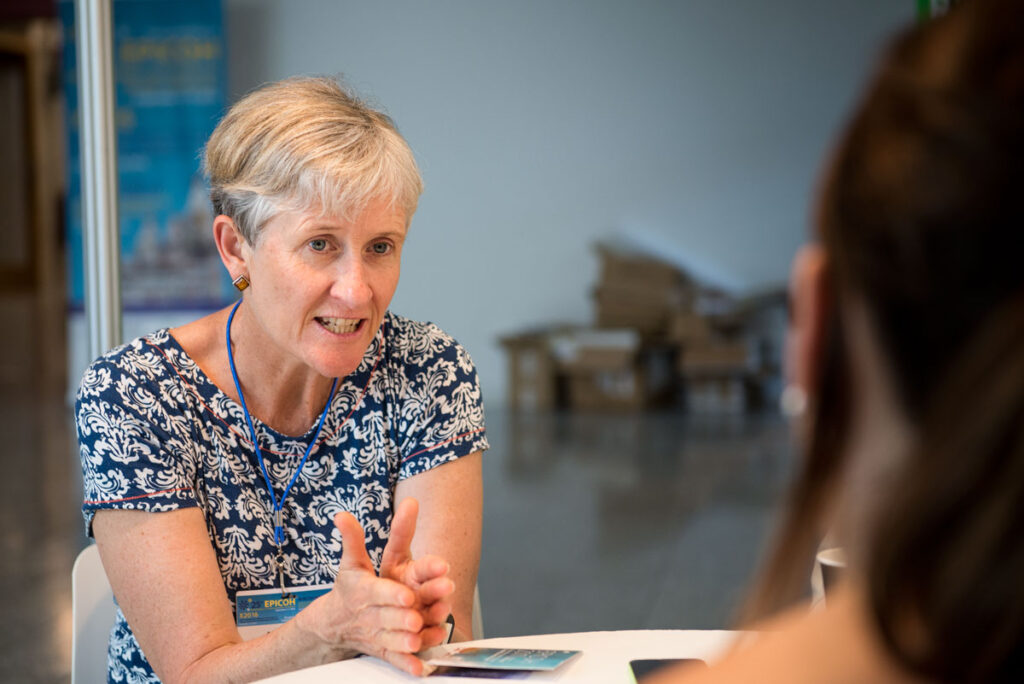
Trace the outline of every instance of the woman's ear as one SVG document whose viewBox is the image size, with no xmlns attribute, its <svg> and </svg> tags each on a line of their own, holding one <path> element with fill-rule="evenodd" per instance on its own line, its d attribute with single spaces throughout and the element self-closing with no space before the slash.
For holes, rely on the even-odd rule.
<svg viewBox="0 0 1024 684">
<path fill-rule="evenodd" d="M 790 322 L 787 336 L 785 365 L 788 384 L 794 385 L 809 394 L 817 387 L 824 349 L 830 302 L 827 273 L 828 265 L 824 248 L 816 243 L 801 248 L 794 259 L 790 285 Z"/>
<path fill-rule="evenodd" d="M 248 276 L 249 272 L 248 260 L 251 253 L 251 248 L 234 222 L 230 217 L 222 214 L 215 217 L 213 224 L 213 235 L 221 259 L 232 279 L 242 275 Z"/>
</svg>

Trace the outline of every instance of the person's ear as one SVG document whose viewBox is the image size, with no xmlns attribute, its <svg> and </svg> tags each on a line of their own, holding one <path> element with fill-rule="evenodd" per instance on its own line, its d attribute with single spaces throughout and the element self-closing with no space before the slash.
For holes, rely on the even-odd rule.
<svg viewBox="0 0 1024 684">
<path fill-rule="evenodd" d="M 248 260 L 251 254 L 251 247 L 231 218 L 223 214 L 215 217 L 213 224 L 213 236 L 222 262 L 233 280 L 239 276 L 249 276 Z"/>
<path fill-rule="evenodd" d="M 786 369 L 787 383 L 809 394 L 817 387 L 825 349 L 828 320 L 831 313 L 827 274 L 828 264 L 824 248 L 816 243 L 801 248 L 794 259 L 790 285 L 790 321 L 786 344 Z"/>
</svg>

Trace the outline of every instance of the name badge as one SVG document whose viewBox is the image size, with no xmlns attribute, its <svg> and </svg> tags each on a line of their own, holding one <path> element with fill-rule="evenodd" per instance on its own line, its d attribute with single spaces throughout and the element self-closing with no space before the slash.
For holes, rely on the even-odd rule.
<svg viewBox="0 0 1024 684">
<path fill-rule="evenodd" d="M 236 624 L 243 640 L 249 640 L 266 634 L 293 617 L 319 597 L 330 591 L 333 585 L 329 584 L 299 587 L 286 587 L 284 597 L 280 588 L 241 591 L 236 594 Z"/>
</svg>

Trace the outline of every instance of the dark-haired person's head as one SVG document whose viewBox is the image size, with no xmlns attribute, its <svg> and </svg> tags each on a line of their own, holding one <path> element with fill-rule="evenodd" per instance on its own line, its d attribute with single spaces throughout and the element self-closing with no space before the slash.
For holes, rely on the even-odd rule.
<svg viewBox="0 0 1024 684">
<path fill-rule="evenodd" d="M 944 16 L 908 30 L 891 44 L 828 165 L 817 214 L 817 247 L 797 261 L 795 278 L 817 279 L 812 298 L 795 308 L 816 322 L 802 340 L 802 381 L 809 399 L 805 422 L 806 453 L 777 546 L 752 605 L 754 614 L 772 610 L 798 594 L 822 529 L 837 526 L 852 552 L 853 569 L 863 580 L 875 624 L 891 654 L 910 670 L 941 681 L 1010 681 L 1024 674 L 1024 297 L 1024 82 L 1024 3 L 1017 0 L 967 0 Z M 869 423 L 887 428 L 867 435 L 862 428 Z"/>
</svg>

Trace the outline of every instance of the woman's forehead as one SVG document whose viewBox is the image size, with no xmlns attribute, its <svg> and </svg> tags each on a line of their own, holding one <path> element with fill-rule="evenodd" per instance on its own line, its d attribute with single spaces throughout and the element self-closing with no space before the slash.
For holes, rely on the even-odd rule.
<svg viewBox="0 0 1024 684">
<path fill-rule="evenodd" d="M 283 208 L 268 222 L 266 227 L 278 226 L 286 230 L 303 231 L 326 229 L 340 230 L 363 229 L 379 232 L 399 233 L 404 234 L 408 224 L 406 212 L 391 200 L 377 198 L 367 202 L 365 206 L 343 214 L 326 212 L 321 207 L 304 208 Z"/>
</svg>

